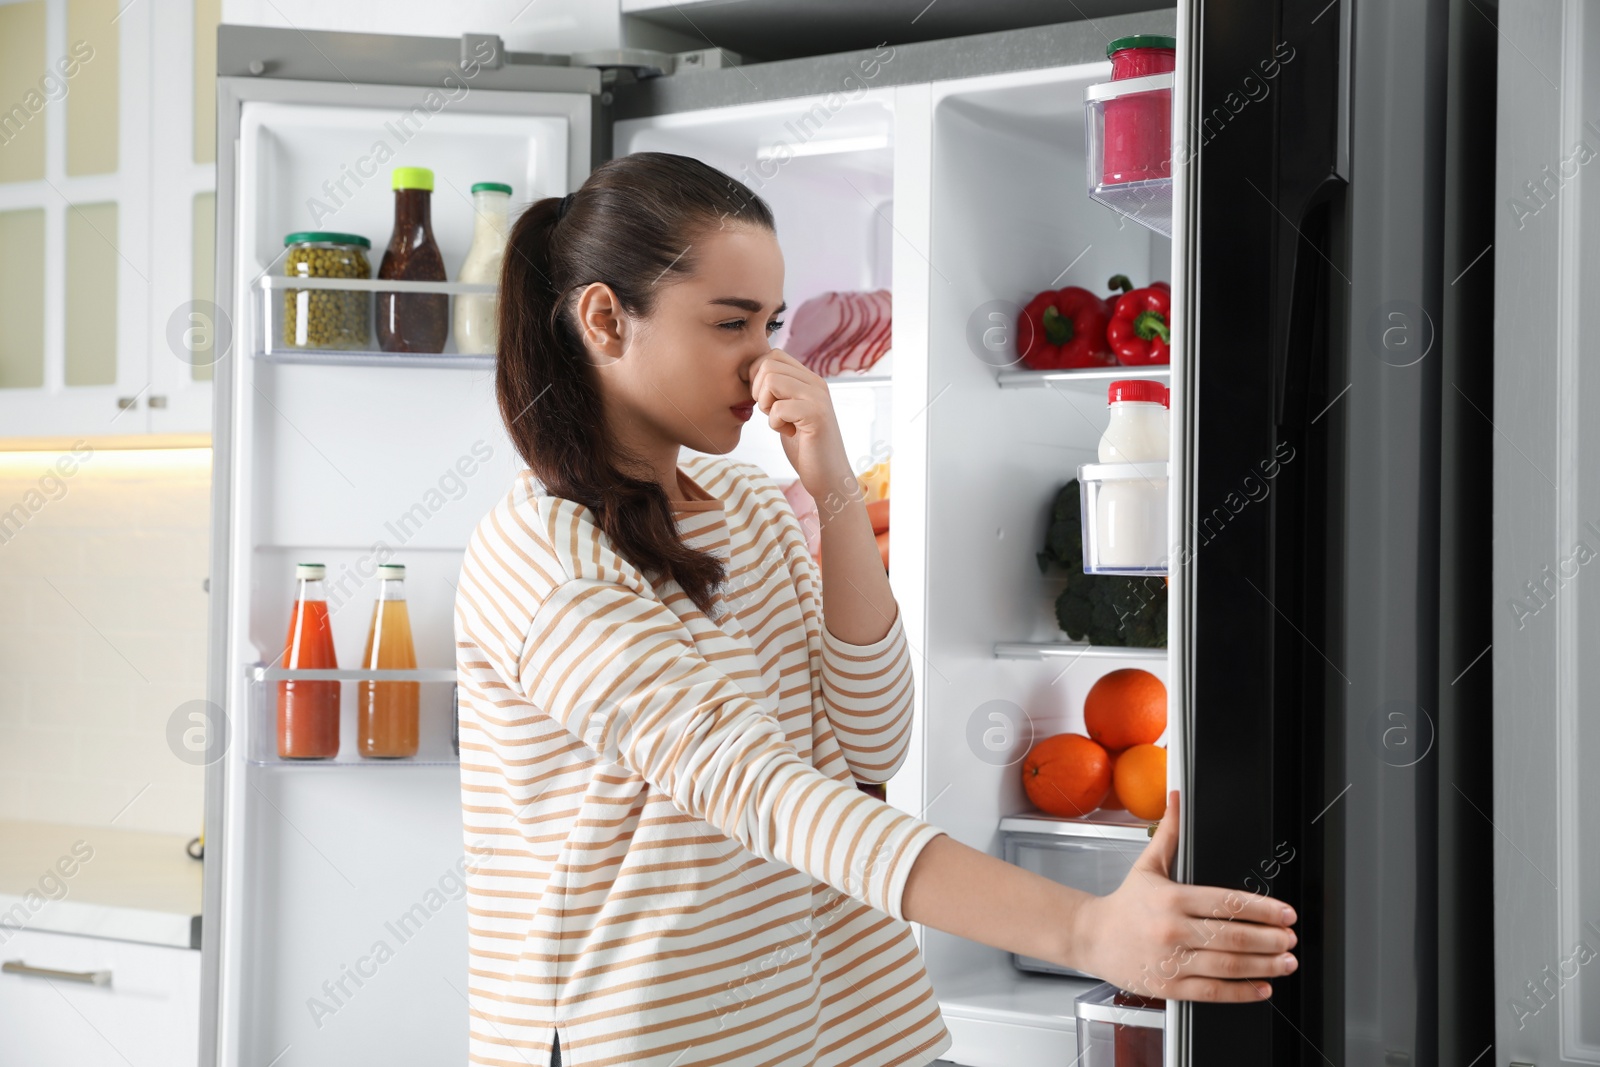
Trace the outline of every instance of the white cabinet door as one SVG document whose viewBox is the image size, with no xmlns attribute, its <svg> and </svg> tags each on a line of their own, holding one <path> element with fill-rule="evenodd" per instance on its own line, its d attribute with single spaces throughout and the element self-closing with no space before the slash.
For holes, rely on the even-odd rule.
<svg viewBox="0 0 1600 1067">
<path fill-rule="evenodd" d="M 0 976 L 0 1060 L 20 1064 L 70 1064 L 74 1067 L 180 1067 L 198 1064 L 200 959 L 199 951 L 25 930 L 0 941 L 0 958 L 8 967 Z M 67 976 L 108 972 L 106 984 L 94 984 Z"/>
</svg>

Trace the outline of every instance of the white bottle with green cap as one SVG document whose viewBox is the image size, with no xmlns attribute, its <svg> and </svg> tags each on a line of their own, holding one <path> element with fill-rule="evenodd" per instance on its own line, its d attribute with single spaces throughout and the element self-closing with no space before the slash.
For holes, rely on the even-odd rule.
<svg viewBox="0 0 1600 1067">
<path fill-rule="evenodd" d="M 473 242 L 458 275 L 458 281 L 485 284 L 498 284 L 507 243 L 509 202 L 512 189 L 510 185 L 496 182 L 478 182 L 471 187 L 475 218 Z M 492 294 L 464 294 L 456 298 L 454 308 L 454 331 L 458 351 L 464 354 L 493 354 L 496 350 L 496 296 Z"/>
</svg>

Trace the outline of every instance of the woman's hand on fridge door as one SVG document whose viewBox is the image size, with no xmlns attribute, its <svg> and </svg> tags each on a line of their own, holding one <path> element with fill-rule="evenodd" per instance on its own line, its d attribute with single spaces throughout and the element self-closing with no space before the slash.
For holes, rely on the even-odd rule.
<svg viewBox="0 0 1600 1067">
<path fill-rule="evenodd" d="M 846 451 L 826 381 L 787 352 L 774 347 L 755 362 L 750 386 L 756 407 L 768 417 L 769 425 L 782 435 L 782 445 L 802 484 L 817 501 L 855 479 Z"/>
<path fill-rule="evenodd" d="M 1290 951 L 1298 940 L 1290 927 L 1297 920 L 1292 908 L 1278 900 L 1240 890 L 1176 883 L 1169 877 L 1176 853 L 1179 794 L 1172 790 L 1158 830 L 1117 891 L 1087 900 L 1076 912 L 1073 944 L 1078 967 L 1130 992 L 1163 999 L 1250 1003 L 1270 996 L 1270 979 L 1293 973 L 1299 963 Z"/>
</svg>

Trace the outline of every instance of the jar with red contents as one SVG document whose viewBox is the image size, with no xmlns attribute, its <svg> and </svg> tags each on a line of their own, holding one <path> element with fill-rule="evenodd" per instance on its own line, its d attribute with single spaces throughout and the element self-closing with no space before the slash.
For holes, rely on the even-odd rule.
<svg viewBox="0 0 1600 1067">
<path fill-rule="evenodd" d="M 1171 130 L 1172 96 L 1170 86 L 1132 93 L 1105 100 L 1103 116 L 1104 140 L 1102 182 L 1109 185 L 1171 177 Z M 1175 68 L 1176 38 L 1160 35 L 1133 35 L 1112 40 L 1106 52 L 1111 60 L 1113 82 L 1172 72 Z"/>
</svg>

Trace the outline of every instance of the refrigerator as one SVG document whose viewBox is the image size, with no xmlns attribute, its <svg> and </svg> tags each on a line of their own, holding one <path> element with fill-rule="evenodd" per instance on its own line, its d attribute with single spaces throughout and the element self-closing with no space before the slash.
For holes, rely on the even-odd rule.
<svg viewBox="0 0 1600 1067">
<path fill-rule="evenodd" d="M 694 154 L 744 181 L 774 207 L 791 308 L 826 290 L 892 290 L 893 348 L 871 371 L 830 385 L 856 469 L 891 461 L 890 578 L 913 652 L 917 710 L 910 755 L 888 784 L 888 802 L 998 856 L 1002 820 L 1032 814 L 1017 770 L 1029 740 L 1083 728 L 1082 700 L 1100 675 L 1137 666 L 1168 686 L 1168 782 L 1184 796 L 1177 878 L 1271 892 L 1299 909 L 1300 967 L 1264 1005 L 1165 1005 L 1166 1065 L 1467 1063 L 1493 1036 L 1491 949 L 1463 932 L 1488 921 L 1491 827 L 1461 817 L 1457 793 L 1489 808 L 1487 663 L 1468 686 L 1441 684 L 1489 628 L 1471 576 L 1490 536 L 1470 484 L 1491 432 L 1441 402 L 1449 381 L 1487 389 L 1488 336 L 1468 325 L 1493 295 L 1490 269 L 1446 283 L 1457 251 L 1493 239 L 1490 188 L 1464 172 L 1491 154 L 1495 26 L 1471 0 L 1184 3 L 1023 29 L 737 67 L 710 50 L 677 59 L 629 50 L 594 56 L 519 56 L 488 35 L 446 39 L 223 26 L 219 34 L 217 300 L 233 344 L 217 367 L 209 691 L 223 734 L 207 776 L 203 1061 L 228 1067 L 465 1060 L 468 972 L 458 760 L 452 746 L 453 588 L 469 534 L 522 468 L 499 423 L 491 357 L 297 349 L 283 338 L 284 235 L 305 229 L 367 235 L 374 269 L 392 226 L 391 167 L 433 168 L 433 229 L 453 279 L 472 238 L 471 184 L 508 182 L 515 206 L 574 190 L 599 160 L 644 149 Z M 1155 376 L 1171 388 L 1168 648 L 1089 646 L 1067 639 L 1052 612 L 1063 579 L 1037 566 L 1055 493 L 1096 457 L 1110 379 Z M 1019 969 L 1009 953 L 914 926 L 960 1065 L 1001 1067 L 1078 1062 L 1074 1001 L 1094 980 Z M 1099 293 L 1114 274 L 1172 283 L 1174 334 L 1170 367 L 1042 373 L 1019 367 L 1002 335 L 1035 292 L 1074 283 Z M 1089 199 L 1085 96 L 1110 80 L 1107 41 L 1136 32 L 1177 35 L 1171 180 L 1122 212 Z M 333 761 L 282 761 L 274 750 L 278 665 L 299 561 L 325 564 L 342 689 L 344 751 Z M 354 751 L 354 693 L 380 562 L 405 563 L 421 696 L 421 749 L 412 760 L 361 760 Z M 737 451 L 783 483 L 793 478 L 775 434 L 753 419 Z M 999 747 L 976 741 L 998 710 L 1010 730 Z"/>
</svg>

